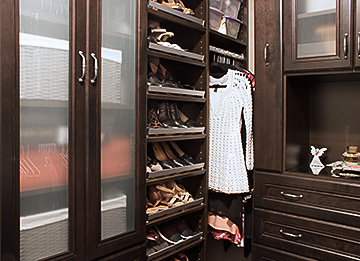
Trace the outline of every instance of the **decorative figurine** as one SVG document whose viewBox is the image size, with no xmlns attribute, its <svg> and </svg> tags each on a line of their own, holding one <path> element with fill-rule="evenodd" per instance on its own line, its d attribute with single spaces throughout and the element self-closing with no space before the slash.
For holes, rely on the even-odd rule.
<svg viewBox="0 0 360 261">
<path fill-rule="evenodd" d="M 311 146 L 311 154 L 314 156 L 310 164 L 310 167 L 314 175 L 318 175 L 323 168 L 325 167 L 320 160 L 320 158 L 318 157 L 322 156 L 327 149 L 328 148 L 323 148 L 319 149 L 314 147 L 315 146 Z"/>
</svg>

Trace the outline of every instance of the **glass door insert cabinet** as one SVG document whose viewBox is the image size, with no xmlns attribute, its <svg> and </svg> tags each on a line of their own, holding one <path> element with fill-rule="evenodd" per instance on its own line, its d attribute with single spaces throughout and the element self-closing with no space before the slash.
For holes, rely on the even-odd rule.
<svg viewBox="0 0 360 261">
<path fill-rule="evenodd" d="M 284 3 L 284 36 L 285 70 L 299 70 L 330 68 L 350 68 L 351 64 L 351 25 L 352 14 L 351 9 L 351 1 L 345 0 L 332 0 L 322 1 L 300 0 L 292 0 L 290 5 L 288 2 Z"/>
<path fill-rule="evenodd" d="M 1 114 L 7 116 L 0 119 L 2 127 L 1 136 L 2 159 L 1 164 L 1 229 L 1 260 L 36 260 L 45 259 L 90 260 L 111 255 L 145 242 L 145 188 L 145 179 L 142 174 L 145 170 L 145 137 L 145 117 L 138 113 L 142 106 L 140 84 L 140 43 L 141 33 L 137 26 L 140 22 L 142 1 L 120 0 L 85 1 L 65 0 L 5 0 L 0 7 L 1 31 Z"/>
</svg>

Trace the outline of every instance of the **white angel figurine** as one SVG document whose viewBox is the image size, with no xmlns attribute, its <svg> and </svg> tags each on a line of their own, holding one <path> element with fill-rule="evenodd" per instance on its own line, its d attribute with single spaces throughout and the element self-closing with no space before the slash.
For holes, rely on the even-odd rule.
<svg viewBox="0 0 360 261">
<path fill-rule="evenodd" d="M 318 175 L 323 168 L 325 167 L 320 160 L 320 158 L 319 157 L 323 155 L 327 149 L 328 148 L 323 148 L 319 149 L 314 147 L 315 146 L 311 146 L 311 154 L 314 156 L 310 164 L 310 167 L 314 175 Z"/>
</svg>

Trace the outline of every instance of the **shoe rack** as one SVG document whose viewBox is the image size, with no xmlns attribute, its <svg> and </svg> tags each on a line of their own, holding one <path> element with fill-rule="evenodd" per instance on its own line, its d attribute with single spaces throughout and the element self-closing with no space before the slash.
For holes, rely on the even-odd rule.
<svg viewBox="0 0 360 261">
<path fill-rule="evenodd" d="M 183 219 L 194 233 L 192 237 L 183 240 L 148 255 L 148 260 L 164 260 L 183 253 L 191 260 L 205 260 L 205 241 L 207 230 L 207 206 L 208 122 L 208 103 L 207 99 L 208 85 L 208 31 L 206 23 L 208 12 L 208 0 L 182 0 L 183 4 L 194 12 L 194 16 L 185 14 L 164 5 L 159 1 L 148 0 L 147 13 L 148 28 L 160 28 L 175 34 L 167 40 L 172 44 L 178 44 L 183 50 L 179 50 L 148 41 L 147 46 L 147 62 L 148 66 L 147 77 L 154 72 L 149 65 L 151 63 L 157 66 L 161 65 L 175 78 L 183 84 L 194 88 L 179 88 L 160 86 L 153 84 L 147 86 L 147 114 L 152 109 L 156 112 L 163 111 L 167 104 L 172 107 L 176 106 L 181 113 L 194 122 L 195 127 L 181 128 L 148 128 L 146 137 L 148 155 L 152 160 L 156 160 L 153 147 L 160 147 L 164 153 L 163 143 L 168 144 L 174 153 L 179 156 L 170 144 L 175 143 L 183 152 L 194 160 L 194 164 L 146 173 L 148 192 L 150 186 L 163 185 L 170 181 L 174 181 L 189 192 L 194 200 L 147 215 L 147 228 L 157 228 L 164 224 L 173 222 L 177 219 Z M 151 29 L 148 29 L 148 37 L 151 33 Z"/>
</svg>

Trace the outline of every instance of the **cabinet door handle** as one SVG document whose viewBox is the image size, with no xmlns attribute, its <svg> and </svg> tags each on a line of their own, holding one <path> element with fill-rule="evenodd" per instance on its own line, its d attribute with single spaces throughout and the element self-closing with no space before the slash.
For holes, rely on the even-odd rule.
<svg viewBox="0 0 360 261">
<path fill-rule="evenodd" d="M 79 54 L 82 60 L 82 74 L 80 78 L 78 79 L 80 83 L 84 82 L 84 80 L 86 72 L 86 59 L 83 52 L 81 51 L 79 51 Z"/>
<path fill-rule="evenodd" d="M 282 191 L 279 193 L 285 198 L 287 197 L 295 199 L 302 199 L 303 197 L 303 195 L 302 194 L 298 195 L 291 194 L 285 193 Z"/>
<path fill-rule="evenodd" d="M 347 59 L 348 57 L 348 33 L 345 33 L 344 36 L 343 49 L 344 47 L 344 59 Z"/>
<path fill-rule="evenodd" d="M 98 59 L 96 57 L 95 53 L 91 53 L 91 56 L 94 60 L 94 76 L 91 80 L 91 83 L 94 84 L 96 83 L 96 81 L 98 73 Z"/>
<path fill-rule="evenodd" d="M 269 45 L 267 42 L 265 45 L 264 52 L 264 56 L 265 66 L 269 66 L 268 55 L 268 49 Z"/>
<path fill-rule="evenodd" d="M 358 58 L 360 58 L 360 32 L 358 32 L 357 41 L 357 46 Z"/>
<path fill-rule="evenodd" d="M 295 235 L 295 234 L 284 232 L 281 228 L 279 231 L 283 236 L 287 236 L 295 239 L 300 239 L 302 236 L 302 234 Z"/>
</svg>

